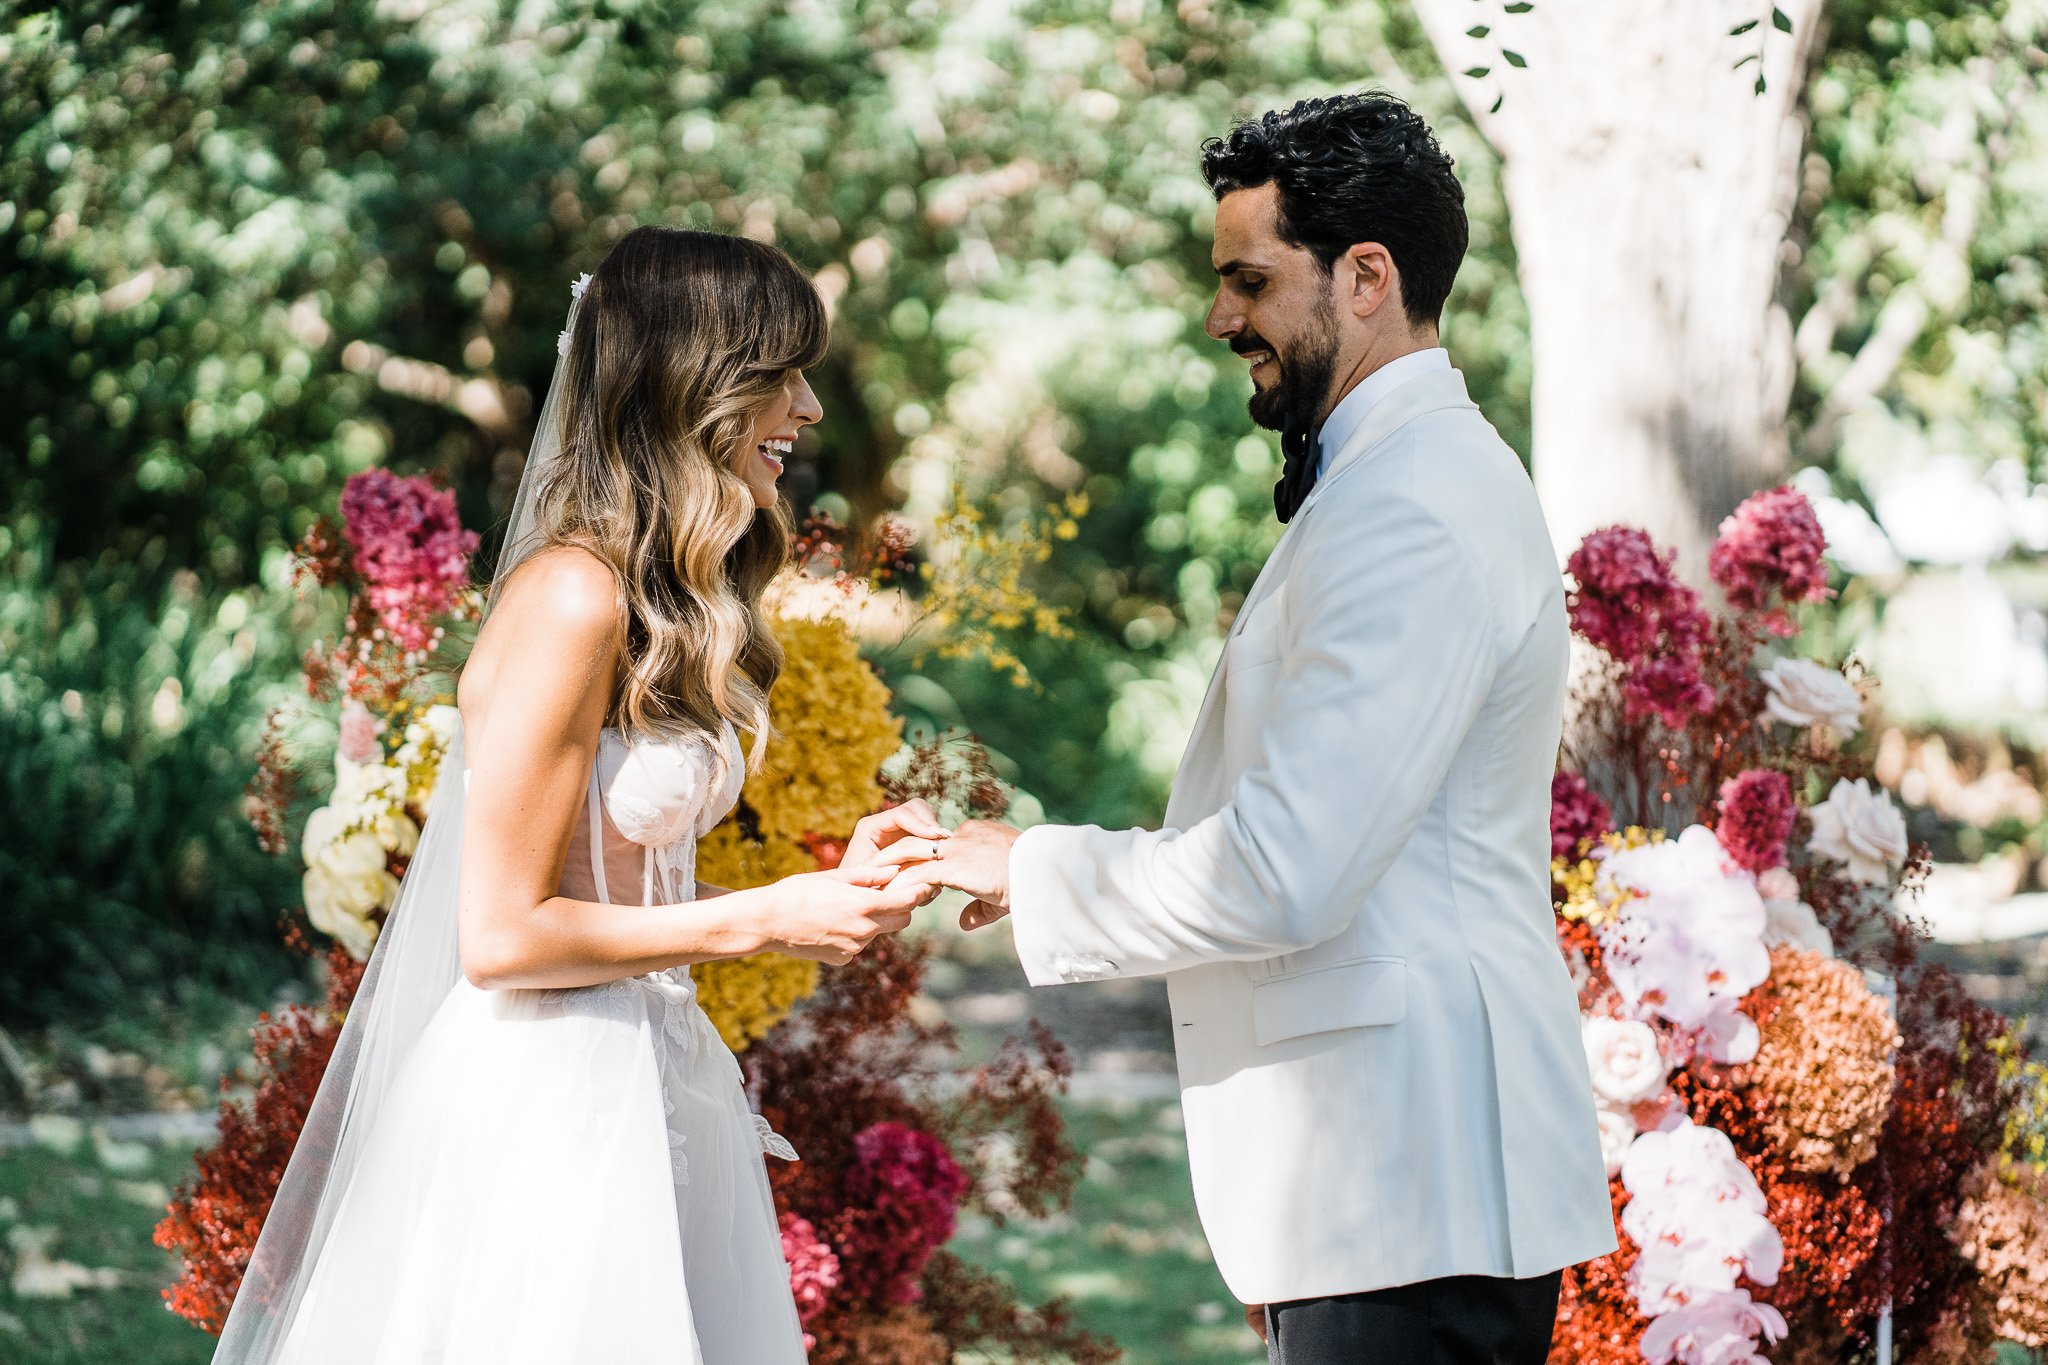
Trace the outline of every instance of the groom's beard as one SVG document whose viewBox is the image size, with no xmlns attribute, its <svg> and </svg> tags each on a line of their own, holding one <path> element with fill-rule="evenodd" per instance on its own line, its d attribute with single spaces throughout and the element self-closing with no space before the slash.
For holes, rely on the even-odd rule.
<svg viewBox="0 0 2048 1365">
<path fill-rule="evenodd" d="M 1231 340 L 1234 351 L 1272 350 L 1279 377 L 1270 388 L 1254 394 L 1247 407 L 1255 423 L 1282 432 L 1283 473 L 1274 490 L 1276 516 L 1284 523 L 1290 521 L 1313 487 L 1318 475 L 1317 433 L 1332 380 L 1338 345 L 1333 306 L 1324 298 L 1292 353 L 1284 358 L 1257 334 L 1244 334 Z"/>
<path fill-rule="evenodd" d="M 1253 394 L 1248 403 L 1248 412 L 1257 425 L 1286 433 L 1309 433 L 1317 423 L 1333 377 L 1338 344 L 1332 305 L 1324 298 L 1301 338 L 1284 354 L 1256 333 L 1243 333 L 1231 340 L 1232 349 L 1240 354 L 1264 349 L 1273 352 L 1278 377 L 1271 387 Z"/>
</svg>

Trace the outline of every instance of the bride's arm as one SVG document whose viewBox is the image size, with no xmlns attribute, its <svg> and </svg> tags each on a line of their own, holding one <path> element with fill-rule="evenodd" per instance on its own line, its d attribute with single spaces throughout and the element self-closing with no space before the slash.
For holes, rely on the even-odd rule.
<svg viewBox="0 0 2048 1365">
<path fill-rule="evenodd" d="M 601 904 L 555 895 L 571 838 L 583 817 L 585 790 L 619 657 L 614 589 L 609 569 L 585 551 L 547 551 L 513 574 L 480 637 L 461 687 L 470 761 L 459 912 L 460 947 L 465 975 L 484 988 L 577 987 L 706 960 L 771 950 L 835 961 L 847 961 L 878 933 L 899 929 L 934 889 L 919 877 L 890 878 L 890 867 L 788 878 L 772 886 L 723 894 L 703 906 Z"/>
</svg>

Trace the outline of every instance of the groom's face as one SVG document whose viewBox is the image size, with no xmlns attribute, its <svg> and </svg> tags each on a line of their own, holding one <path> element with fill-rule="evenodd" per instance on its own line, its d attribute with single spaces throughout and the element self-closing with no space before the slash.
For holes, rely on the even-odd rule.
<svg viewBox="0 0 2048 1365">
<path fill-rule="evenodd" d="M 1308 249 L 1289 244 L 1280 236 L 1278 190 L 1270 184 L 1228 193 L 1218 204 L 1212 261 L 1219 277 L 1218 291 L 1207 320 L 1207 331 L 1248 361 L 1255 391 L 1248 408 L 1254 421 L 1271 429 L 1310 428 L 1324 417 L 1339 346 L 1333 277 Z"/>
</svg>

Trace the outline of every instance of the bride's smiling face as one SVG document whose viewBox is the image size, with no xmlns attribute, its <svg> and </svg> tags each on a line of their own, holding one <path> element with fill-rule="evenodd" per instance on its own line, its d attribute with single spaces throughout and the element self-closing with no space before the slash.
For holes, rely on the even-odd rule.
<svg viewBox="0 0 2048 1365">
<path fill-rule="evenodd" d="M 801 373 L 793 371 L 783 391 L 756 411 L 748 442 L 736 457 L 736 470 L 747 484 L 758 509 L 774 507 L 779 495 L 777 485 L 800 429 L 818 421 L 823 415 L 818 399 Z"/>
</svg>

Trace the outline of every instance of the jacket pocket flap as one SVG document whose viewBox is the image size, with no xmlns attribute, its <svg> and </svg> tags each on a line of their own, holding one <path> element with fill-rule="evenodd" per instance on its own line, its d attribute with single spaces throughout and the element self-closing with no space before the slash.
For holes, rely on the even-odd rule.
<svg viewBox="0 0 2048 1365">
<path fill-rule="evenodd" d="M 1252 995 L 1254 1038 L 1262 1046 L 1305 1035 L 1399 1022 L 1405 1015 L 1405 962 L 1397 958 L 1371 958 L 1351 961 L 1256 983 Z"/>
</svg>

